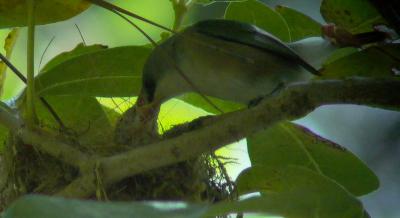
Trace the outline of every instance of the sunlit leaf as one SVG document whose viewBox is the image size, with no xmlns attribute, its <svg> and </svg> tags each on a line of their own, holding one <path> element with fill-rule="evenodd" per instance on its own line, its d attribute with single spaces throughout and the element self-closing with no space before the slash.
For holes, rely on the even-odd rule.
<svg viewBox="0 0 400 218">
<path fill-rule="evenodd" d="M 11 30 L 7 36 L 4 43 L 5 56 L 8 60 L 11 59 L 13 49 L 17 40 L 19 33 L 19 29 L 17 28 L 15 28 Z M 0 96 L 2 96 L 6 77 L 6 72 L 7 68 L 8 68 L 6 64 L 0 60 Z"/>
<path fill-rule="evenodd" d="M 340 79 L 353 76 L 373 77 L 382 78 L 397 78 L 394 72 L 394 68 L 400 67 L 400 44 L 392 44 L 390 45 L 378 46 L 370 47 L 362 51 L 353 53 L 342 58 L 336 60 L 324 65 L 324 69 L 322 72 L 322 78 L 331 78 Z"/>
<path fill-rule="evenodd" d="M 291 41 L 288 25 L 280 14 L 266 5 L 258 1 L 254 0 L 250 0 L 242 2 L 231 2 L 227 8 L 225 14 L 225 19 L 235 20 L 248 23 L 253 24 L 274 35 L 282 40 L 287 42 Z"/>
<path fill-rule="evenodd" d="M 283 6 L 277 6 L 275 9 L 285 20 L 289 28 L 290 33 L 291 41 L 295 41 L 300 40 L 304 38 L 315 36 L 321 36 L 321 24 L 304 14 L 291 8 Z"/>
<path fill-rule="evenodd" d="M 357 33 L 371 31 L 374 25 L 385 23 L 384 19 L 381 16 L 374 6 L 367 0 L 323 0 L 321 7 L 321 13 L 324 18 L 327 22 L 332 23 L 344 28 L 353 33 Z"/>
<path fill-rule="evenodd" d="M 245 106 L 238 103 L 223 100 L 216 98 L 215 98 L 208 96 L 207 97 L 211 102 L 211 103 L 207 101 L 203 97 L 198 94 L 190 93 L 191 94 L 186 94 L 178 98 L 194 106 L 202 109 L 210 113 L 217 114 L 219 114 L 221 111 L 225 113 L 226 112 L 234 111 L 242 108 Z"/>
<path fill-rule="evenodd" d="M 348 150 L 335 143 L 322 138 L 309 130 L 296 124 L 286 122 L 281 123 L 253 136 L 248 138 L 248 148 L 251 161 L 253 165 L 260 165 L 272 167 L 278 167 L 292 165 L 303 166 L 320 173 L 334 180 L 343 186 L 349 191 L 355 195 L 361 195 L 366 194 L 378 188 L 379 182 L 375 174 L 360 160 Z"/>
<path fill-rule="evenodd" d="M 81 0 L 42 0 L 38 1 L 35 1 L 36 5 L 36 13 L 35 24 L 45 24 L 52 23 L 68 19 L 86 10 L 90 5 L 89 1 Z M 0 28 L 14 27 L 21 26 L 25 26 L 27 21 L 27 0 L 0 0 Z"/>
<path fill-rule="evenodd" d="M 86 53 L 73 57 L 43 72 L 37 76 L 36 81 L 37 93 L 42 96 L 47 95 L 81 95 L 101 97 L 126 96 L 130 96 L 137 95 L 141 86 L 141 75 L 143 66 L 147 58 L 151 51 L 149 48 L 138 46 L 126 46 L 107 49 Z"/>
<path fill-rule="evenodd" d="M 293 167 L 295 166 L 283 167 L 254 166 L 243 171 L 237 180 L 237 185 L 239 193 L 250 193 L 256 191 L 260 191 L 266 202 L 259 204 L 269 208 L 269 209 L 274 214 L 283 216 L 287 218 L 306 218 L 313 217 L 336 218 L 343 217 L 360 218 L 364 217 L 364 210 L 361 202 L 335 182 L 327 177 L 302 167 Z"/>
</svg>

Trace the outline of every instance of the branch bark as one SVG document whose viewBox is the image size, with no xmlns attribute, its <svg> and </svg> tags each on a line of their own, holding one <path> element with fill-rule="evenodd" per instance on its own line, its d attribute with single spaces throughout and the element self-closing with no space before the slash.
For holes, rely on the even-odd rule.
<svg viewBox="0 0 400 218">
<path fill-rule="evenodd" d="M 174 137 L 165 139 L 159 142 L 132 150 L 115 156 L 100 159 L 99 161 L 102 171 L 104 185 L 110 185 L 120 180 L 148 170 L 168 165 L 192 158 L 210 150 L 215 150 L 225 145 L 239 140 L 271 126 L 280 121 L 297 119 L 304 116 L 319 106 L 333 104 L 354 104 L 391 109 L 400 109 L 400 103 L 400 80 L 351 78 L 344 80 L 325 80 L 294 84 L 287 87 L 276 95 L 266 98 L 254 107 L 233 112 L 214 117 L 201 118 L 188 124 L 178 126 L 179 131 Z M 58 194 L 67 197 L 88 197 L 94 193 L 96 186 L 92 173 L 87 173 L 73 182 Z"/>
<path fill-rule="evenodd" d="M 56 158 L 72 166 L 79 168 L 83 165 L 82 163 L 89 158 L 84 154 L 84 153 L 63 142 L 52 135 L 43 131 L 36 131 L 31 129 L 27 127 L 24 123 L 17 115 L 13 114 L 11 109 L 7 109 L 5 105 L 1 105 L 0 110 L 0 123 L 10 130 L 12 132 L 26 144 L 29 144 L 35 146 L 35 148 Z"/>
</svg>

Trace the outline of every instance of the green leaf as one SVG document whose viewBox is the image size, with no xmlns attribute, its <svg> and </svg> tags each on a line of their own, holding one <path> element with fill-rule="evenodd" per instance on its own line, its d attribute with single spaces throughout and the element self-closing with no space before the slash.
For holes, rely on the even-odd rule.
<svg viewBox="0 0 400 218">
<path fill-rule="evenodd" d="M 219 111 L 212 105 L 208 102 L 201 96 L 199 94 L 191 93 L 179 97 L 179 99 L 184 101 L 194 106 L 202 109 L 210 113 L 216 114 L 220 114 L 220 111 Z M 238 110 L 244 107 L 245 106 L 238 103 L 227 101 L 220 99 L 207 96 L 208 99 L 217 107 L 224 112 L 224 113 Z"/>
<path fill-rule="evenodd" d="M 285 6 L 277 6 L 275 9 L 285 20 L 289 28 L 291 39 L 291 41 L 296 41 L 309 37 L 317 36 L 321 36 L 321 24 L 314 20 L 308 16 L 300 12 Z"/>
<path fill-rule="evenodd" d="M 359 51 L 357 48 L 351 47 L 344 47 L 346 48 L 341 48 L 336 50 L 327 58 L 323 64 L 323 66 L 326 66 L 338 60 L 347 56 L 355 53 Z"/>
<path fill-rule="evenodd" d="M 113 133 L 113 129 L 109 119 L 101 104 L 94 97 L 74 96 L 46 96 L 45 98 L 52 108 L 61 119 L 69 131 L 73 131 L 81 145 L 105 145 L 112 144 Z M 37 104 L 37 112 L 41 125 L 51 129 L 58 129 L 59 126 L 47 109 L 38 99 Z"/>
<path fill-rule="evenodd" d="M 89 53 L 99 51 L 105 49 L 107 49 L 107 46 L 98 44 L 86 46 L 85 47 L 84 43 L 79 43 L 73 50 L 61 53 L 49 61 L 41 70 L 42 71 L 47 71 L 56 66 L 64 62 L 79 56 Z"/>
<path fill-rule="evenodd" d="M 5 144 L 7 139 L 8 139 L 9 134 L 10 130 L 8 129 L 0 123 L 0 153 L 2 153 Z M 10 108 L 8 104 L 1 101 L 0 102 L 0 106 L 2 113 L 16 114 L 15 113 L 17 112 Z"/>
<path fill-rule="evenodd" d="M 182 203 L 164 203 L 160 202 L 136 203 L 110 203 L 90 201 L 75 200 L 69 199 L 51 197 L 34 195 L 30 195 L 19 199 L 10 206 L 4 214 L 3 218 L 73 218 L 107 218 L 111 217 L 116 218 L 142 218 L 146 217 L 169 218 L 198 218 L 205 209 L 206 208 L 194 205 L 186 205 Z"/>
<path fill-rule="evenodd" d="M 294 178 L 300 179 L 299 183 L 291 190 L 263 197 L 259 197 L 237 202 L 223 202 L 212 205 L 208 204 L 191 204 L 183 202 L 121 202 L 115 203 L 107 202 L 100 202 L 59 198 L 46 196 L 32 195 L 25 196 L 15 201 L 3 214 L 3 218 L 32 218 L 47 217 L 68 218 L 72 217 L 77 218 L 106 218 L 110 217 L 119 218 L 140 218 L 144 217 L 171 218 L 191 218 L 214 217 L 234 212 L 251 212 L 255 213 L 284 215 L 288 218 L 308 218 L 313 217 L 336 218 L 342 217 L 351 218 L 362 218 L 362 204 L 356 199 L 351 197 L 348 193 L 333 182 L 323 177 L 303 169 L 289 168 L 278 172 L 275 169 L 271 174 L 281 179 Z M 322 190 L 327 192 L 316 193 L 317 190 Z M 330 204 L 325 204 L 329 201 Z"/>
<path fill-rule="evenodd" d="M 293 166 L 285 167 L 278 167 L 254 166 L 243 171 L 239 176 L 237 182 L 237 187 L 240 194 L 261 191 L 265 201 L 262 206 L 268 207 L 270 211 L 277 215 L 283 216 L 287 218 L 307 218 L 312 217 L 337 218 L 341 217 L 352 218 L 360 218 L 364 217 L 364 210 L 361 202 L 335 182 L 327 177 L 314 172 L 306 168 Z"/>
<path fill-rule="evenodd" d="M 198 4 L 207 5 L 217 2 L 228 2 L 241 1 L 239 0 L 193 0 L 193 2 Z"/>
<path fill-rule="evenodd" d="M 248 138 L 248 148 L 251 161 L 253 165 L 261 165 L 271 167 L 278 167 L 292 165 L 303 166 L 322 174 L 334 180 L 343 186 L 351 193 L 358 196 L 366 194 L 377 189 L 379 185 L 379 181 L 375 174 L 360 160 L 349 151 L 339 145 L 320 137 L 309 130 L 296 124 L 286 122 L 281 123 L 253 136 Z"/>
<path fill-rule="evenodd" d="M 12 53 L 15 45 L 18 38 L 19 33 L 19 29 L 17 28 L 13 28 L 8 34 L 4 41 L 4 46 L 3 46 L 5 53 L 5 57 L 9 60 L 11 59 Z M 0 60 L 0 98 L 3 94 L 5 81 L 6 81 L 6 75 L 8 67 L 4 62 Z"/>
<path fill-rule="evenodd" d="M 400 44 L 392 44 L 388 45 L 370 47 L 361 51 L 353 53 L 337 60 L 326 63 L 322 72 L 322 79 L 340 79 L 353 76 L 373 77 L 382 78 L 394 78 L 395 76 L 393 69 L 400 67 Z"/>
<path fill-rule="evenodd" d="M 235 20 L 256 25 L 257 26 L 274 35 L 279 38 L 283 41 L 290 42 L 291 40 L 289 31 L 288 26 L 286 22 L 280 14 L 266 5 L 258 1 L 254 0 L 250 0 L 242 2 L 231 2 L 228 6 L 225 13 L 225 19 Z"/>
<path fill-rule="evenodd" d="M 86 53 L 72 57 L 65 61 L 43 72 L 36 77 L 36 87 L 38 95 L 42 96 L 49 95 L 78 95 L 102 97 L 129 96 L 137 95 L 141 86 L 141 79 L 142 69 L 147 58 L 152 49 L 140 46 L 125 46 L 95 51 Z"/>
<path fill-rule="evenodd" d="M 75 16 L 89 8 L 90 4 L 88 1 L 80 0 L 42 0 L 38 1 L 35 1 L 36 5 L 36 16 L 35 20 L 36 24 L 45 24 L 52 23 L 65 20 Z M 27 0 L 0 0 L 0 28 L 4 28 L 22 26 L 26 26 L 27 10 Z"/>
<path fill-rule="evenodd" d="M 364 32 L 371 31 L 375 25 L 385 23 L 385 20 L 381 16 L 374 6 L 367 0 L 323 0 L 320 10 L 322 15 L 326 21 L 326 22 L 335 24 L 346 29 L 352 33 L 359 33 Z"/>
</svg>

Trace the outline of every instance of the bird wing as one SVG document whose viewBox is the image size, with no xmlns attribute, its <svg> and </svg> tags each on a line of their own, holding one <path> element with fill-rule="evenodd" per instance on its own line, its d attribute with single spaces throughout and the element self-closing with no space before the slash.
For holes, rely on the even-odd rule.
<svg viewBox="0 0 400 218">
<path fill-rule="evenodd" d="M 262 30 L 253 25 L 236 21 L 230 20 L 224 20 L 221 19 L 217 20 L 208 20 L 199 22 L 191 27 L 197 32 L 209 36 L 217 38 L 224 40 L 242 44 L 248 46 L 256 48 L 277 55 L 294 62 L 298 64 L 311 73 L 316 75 L 320 75 L 320 72 L 308 63 L 303 59 L 292 49 L 285 44 L 280 40 L 274 36 L 269 33 Z"/>
</svg>

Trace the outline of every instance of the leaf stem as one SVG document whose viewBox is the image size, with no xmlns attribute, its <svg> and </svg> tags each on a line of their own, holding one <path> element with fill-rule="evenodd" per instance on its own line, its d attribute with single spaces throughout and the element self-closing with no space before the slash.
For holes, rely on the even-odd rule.
<svg viewBox="0 0 400 218">
<path fill-rule="evenodd" d="M 27 22 L 28 28 L 27 51 L 27 94 L 26 92 L 27 100 L 27 106 L 26 117 L 27 121 L 26 122 L 29 127 L 33 127 L 35 123 L 36 119 L 34 105 L 34 96 L 35 92 L 34 81 L 34 51 L 35 45 L 34 47 L 35 39 L 35 0 L 28 0 L 28 24 Z"/>
</svg>

